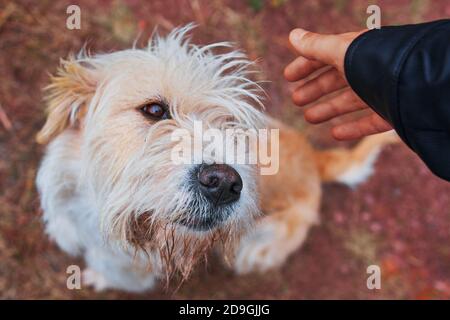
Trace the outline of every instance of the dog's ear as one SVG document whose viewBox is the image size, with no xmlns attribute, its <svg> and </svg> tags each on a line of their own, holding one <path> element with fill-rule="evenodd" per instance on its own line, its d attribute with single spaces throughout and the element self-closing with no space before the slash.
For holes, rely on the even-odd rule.
<svg viewBox="0 0 450 320">
<path fill-rule="evenodd" d="M 84 59 L 77 59 L 70 57 L 66 60 L 61 60 L 61 64 L 55 76 L 51 76 L 51 83 L 44 90 L 46 93 L 45 99 L 47 104 L 47 119 L 45 124 L 41 130 L 37 134 L 37 142 L 41 144 L 46 144 L 68 127 L 78 125 L 86 113 L 88 104 L 95 92 L 98 80 L 97 71 L 95 67 Z"/>
</svg>

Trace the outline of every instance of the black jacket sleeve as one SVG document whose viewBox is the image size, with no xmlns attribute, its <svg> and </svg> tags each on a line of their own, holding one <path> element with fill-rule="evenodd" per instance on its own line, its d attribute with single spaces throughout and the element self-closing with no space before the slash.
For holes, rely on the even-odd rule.
<svg viewBox="0 0 450 320">
<path fill-rule="evenodd" d="M 352 42 L 345 56 L 345 71 L 348 82 L 353 89 L 363 100 L 392 125 L 405 143 L 418 154 L 431 170 L 438 176 L 450 182 L 450 20 L 440 20 L 433 22 L 414 25 L 384 27 L 378 30 L 372 30 L 362 34 Z"/>
</svg>

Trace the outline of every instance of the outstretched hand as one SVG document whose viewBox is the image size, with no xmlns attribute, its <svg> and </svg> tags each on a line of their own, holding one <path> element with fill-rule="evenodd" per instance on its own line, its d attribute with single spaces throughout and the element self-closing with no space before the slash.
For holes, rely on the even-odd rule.
<svg viewBox="0 0 450 320">
<path fill-rule="evenodd" d="M 346 33 L 334 35 L 325 35 L 309 32 L 302 29 L 294 29 L 290 34 L 289 41 L 299 54 L 284 70 L 284 75 L 287 80 L 293 82 L 302 80 L 319 70 L 323 70 L 316 76 L 306 81 L 302 81 L 292 94 L 292 99 L 296 105 L 303 106 L 315 102 L 304 114 L 306 120 L 311 123 L 321 123 L 341 115 L 364 109 L 371 108 L 359 98 L 349 85 L 346 79 L 344 69 L 344 60 L 346 51 L 353 40 L 364 31 Z M 392 129 L 391 125 L 372 110 L 370 114 L 360 119 L 335 126 L 332 130 L 332 135 L 339 140 L 347 140 L 360 138 L 372 134 L 384 132 Z M 337 95 L 330 98 L 329 94 L 341 90 Z M 316 101 L 325 96 L 320 102 Z"/>
</svg>

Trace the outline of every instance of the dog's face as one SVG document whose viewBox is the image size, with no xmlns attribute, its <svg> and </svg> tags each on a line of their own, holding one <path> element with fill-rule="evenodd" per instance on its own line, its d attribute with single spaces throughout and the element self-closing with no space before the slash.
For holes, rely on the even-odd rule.
<svg viewBox="0 0 450 320">
<path fill-rule="evenodd" d="M 133 49 L 91 57 L 83 57 L 65 62 L 62 69 L 49 88 L 49 118 L 37 139 L 46 143 L 68 127 L 78 130 L 81 137 L 80 157 L 81 161 L 80 185 L 86 186 L 101 217 L 102 230 L 108 238 L 148 249 L 158 249 L 163 260 L 186 272 L 198 256 L 218 238 L 227 242 L 232 241 L 258 212 L 258 199 L 256 183 L 256 169 L 253 165 L 226 163 L 210 154 L 206 155 L 201 163 L 180 164 L 173 161 L 173 151 L 179 142 L 173 139 L 173 132 L 180 129 L 193 135 L 195 121 L 205 129 L 242 129 L 257 128 L 263 125 L 263 115 L 253 106 L 258 103 L 257 86 L 246 78 L 248 62 L 243 54 L 235 51 L 213 56 L 210 50 L 225 44 L 202 47 L 191 46 L 183 37 L 188 28 L 173 31 L 167 38 L 155 37 L 147 49 Z"/>
</svg>

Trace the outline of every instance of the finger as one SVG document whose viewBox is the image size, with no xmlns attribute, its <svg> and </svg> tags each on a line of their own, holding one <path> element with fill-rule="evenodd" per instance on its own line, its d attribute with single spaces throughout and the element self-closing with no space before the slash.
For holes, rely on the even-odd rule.
<svg viewBox="0 0 450 320">
<path fill-rule="evenodd" d="M 348 88 L 343 91 L 336 96 L 328 100 L 317 104 L 306 110 L 304 115 L 306 120 L 311 123 L 320 123 L 331 119 L 337 116 L 356 111 L 364 109 L 368 107 L 354 92 L 352 89 Z"/>
<path fill-rule="evenodd" d="M 284 70 L 284 76 L 288 81 L 292 82 L 300 80 L 306 77 L 315 71 L 319 69 L 324 66 L 324 63 L 317 61 L 307 59 L 301 56 L 299 56 L 287 66 Z"/>
<path fill-rule="evenodd" d="M 313 60 L 317 60 L 329 65 L 336 65 L 336 62 L 340 60 L 340 55 L 346 53 L 339 49 L 342 47 L 342 39 L 335 35 L 324 35 L 306 31 L 299 28 L 291 31 L 289 38 L 291 45 L 304 57 Z"/>
<path fill-rule="evenodd" d="M 364 117 L 356 121 L 351 122 L 347 123 L 337 126 L 332 129 L 332 135 L 338 140 L 346 140 L 357 139 L 372 134 L 384 132 L 392 129 L 391 125 L 377 114 L 374 113 L 369 116 Z"/>
<path fill-rule="evenodd" d="M 292 97 L 294 103 L 300 106 L 305 105 L 316 100 L 321 97 L 327 94 L 335 91 L 345 87 L 348 84 L 335 68 L 329 70 L 324 72 L 315 78 L 301 85 L 293 92 Z"/>
</svg>

